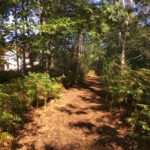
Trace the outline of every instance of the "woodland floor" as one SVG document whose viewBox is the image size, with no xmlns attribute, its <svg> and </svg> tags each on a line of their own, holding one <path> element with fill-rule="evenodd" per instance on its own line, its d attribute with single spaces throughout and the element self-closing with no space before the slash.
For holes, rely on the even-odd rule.
<svg viewBox="0 0 150 150">
<path fill-rule="evenodd" d="M 17 150 L 123 150 L 132 149 L 134 144 L 129 144 L 129 141 L 125 137 L 128 131 L 121 120 L 123 112 L 123 110 L 113 110 L 113 113 L 110 113 L 109 105 L 104 95 L 103 88 L 99 81 L 99 77 L 87 77 L 84 83 L 81 87 L 71 88 L 67 90 L 65 89 L 63 90 L 61 98 L 54 101 L 49 102 L 46 109 L 40 108 L 34 111 L 30 115 L 30 122 L 24 125 L 23 129 L 19 131 L 19 137 L 17 135 L 14 146 L 10 149 Z"/>
</svg>

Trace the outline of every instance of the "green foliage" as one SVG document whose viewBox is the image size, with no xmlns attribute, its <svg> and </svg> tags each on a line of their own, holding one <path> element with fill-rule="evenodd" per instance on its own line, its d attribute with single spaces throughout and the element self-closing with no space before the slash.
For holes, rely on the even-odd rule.
<svg viewBox="0 0 150 150">
<path fill-rule="evenodd" d="M 13 138 L 12 134 L 13 134 L 15 128 L 21 123 L 22 123 L 22 119 L 20 115 L 15 112 L 15 105 L 17 109 L 20 109 L 20 106 L 18 105 L 16 105 L 15 101 L 13 101 L 11 100 L 11 96 L 7 93 L 4 91 L 6 90 L 4 86 L 0 86 L 0 145 L 5 142 L 9 142 L 14 139 Z"/>
<path fill-rule="evenodd" d="M 52 21 L 51 19 L 51 23 L 47 24 L 46 25 L 43 29 L 43 32 L 49 33 L 51 35 L 55 34 L 59 32 L 62 32 L 64 35 L 69 33 L 70 31 L 71 33 L 77 31 L 72 28 L 75 26 L 76 23 L 77 25 L 78 21 L 76 22 L 73 21 L 69 18 L 62 18 L 60 19 L 56 19 Z"/>
<path fill-rule="evenodd" d="M 108 75 L 105 74 L 104 79 L 104 83 L 107 84 L 107 89 L 106 89 L 110 96 L 112 100 L 112 104 L 114 105 L 115 104 L 116 105 L 121 103 L 126 104 L 127 107 L 126 107 L 128 114 L 131 114 L 126 118 L 126 122 L 131 126 L 131 130 L 130 137 L 135 138 L 140 138 L 146 140 L 148 140 L 150 137 L 150 92 L 150 70 L 148 69 L 133 70 L 129 69 L 124 70 L 124 72 L 120 73 L 119 74 L 119 69 L 116 73 L 118 74 L 113 74 L 116 72 L 111 70 L 114 69 L 114 65 L 110 65 L 108 69 L 107 70 Z"/>
<path fill-rule="evenodd" d="M 51 78 L 49 76 L 47 73 L 29 73 L 29 75 L 24 77 L 23 79 L 17 79 L 8 84 L 0 85 L 0 144 L 4 142 L 12 140 L 12 136 L 14 132 L 14 130 L 24 122 L 26 115 L 27 111 L 36 104 L 38 106 L 37 107 L 42 105 L 47 103 L 49 99 L 53 98 L 57 98 L 60 96 L 60 92 L 62 85 Z"/>
<path fill-rule="evenodd" d="M 105 75 L 104 78 L 106 84 L 108 85 L 107 90 L 110 95 L 111 95 L 113 102 L 119 103 L 117 102 L 123 102 L 130 105 L 128 106 L 130 107 L 134 107 L 135 105 L 136 104 L 143 101 L 143 98 L 145 102 L 146 101 L 148 100 L 150 87 L 149 88 L 150 82 L 150 70 L 146 69 L 141 69 L 136 71 L 128 69 L 124 70 L 124 72 L 120 74 L 118 71 L 118 75 L 113 73 L 113 75 L 111 70 L 110 73 L 108 68 L 108 75 Z"/>
<path fill-rule="evenodd" d="M 35 104 L 36 103 L 38 107 L 39 102 L 40 103 L 44 103 L 42 102 L 45 101 L 45 106 L 48 98 L 57 98 L 59 96 L 61 87 L 61 84 L 54 81 L 54 79 L 50 79 L 49 75 L 47 73 L 41 74 L 43 73 L 29 73 L 29 76 L 25 77 L 24 84 L 24 88 L 25 88 L 28 99 L 31 104 Z"/>
<path fill-rule="evenodd" d="M 126 119 L 126 121 L 130 126 L 131 124 L 132 130 L 132 131 L 130 135 L 131 136 L 137 138 L 139 138 L 144 139 L 142 138 L 149 140 L 150 136 L 150 105 L 144 104 L 138 104 L 136 105 L 136 109 L 131 115 L 131 116 Z"/>
</svg>

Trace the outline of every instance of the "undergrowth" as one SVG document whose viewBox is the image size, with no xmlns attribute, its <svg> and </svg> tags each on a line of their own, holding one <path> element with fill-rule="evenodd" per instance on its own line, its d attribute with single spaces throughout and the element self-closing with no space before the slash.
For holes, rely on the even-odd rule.
<svg viewBox="0 0 150 150">
<path fill-rule="evenodd" d="M 131 131 L 128 137 L 142 139 L 146 140 L 150 140 L 150 88 L 150 71 L 149 69 L 145 69 L 133 70 L 129 68 L 127 68 L 122 72 L 120 72 L 120 68 L 114 63 L 110 64 L 109 63 L 105 69 L 105 74 L 103 77 L 103 81 L 106 86 L 107 96 L 110 99 L 111 107 L 118 106 L 122 106 L 126 108 L 126 113 L 127 111 L 128 116 L 125 120 L 126 123 L 130 125 L 131 129 Z"/>
<path fill-rule="evenodd" d="M 3 143 L 8 143 L 13 140 L 13 136 L 15 132 L 15 129 L 23 124 L 25 120 L 26 115 L 31 108 L 35 108 L 34 106 L 38 107 L 44 105 L 46 106 L 47 102 L 51 99 L 53 98 L 57 98 L 60 96 L 60 92 L 62 85 L 58 82 L 51 78 L 49 76 L 47 73 L 29 73 L 27 77 L 26 75 L 23 79 L 18 79 L 14 80 L 10 83 L 6 84 L 1 84 L 0 87 L 0 145 L 5 144 Z"/>
</svg>

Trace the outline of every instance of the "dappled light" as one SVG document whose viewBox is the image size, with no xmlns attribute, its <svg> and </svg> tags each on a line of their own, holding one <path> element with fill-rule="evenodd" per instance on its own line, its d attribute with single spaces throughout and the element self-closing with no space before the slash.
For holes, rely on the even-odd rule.
<svg viewBox="0 0 150 150">
<path fill-rule="evenodd" d="M 150 150 L 150 43 L 150 19 L 149 17 L 150 5 L 150 0 L 0 0 L 0 150 Z"/>
<path fill-rule="evenodd" d="M 80 89 L 76 88 L 72 88 L 63 94 L 58 102 L 53 101 L 47 106 L 46 110 L 42 109 L 34 112 L 28 117 L 33 117 L 29 123 L 25 124 L 24 128 L 19 131 L 21 136 L 17 136 L 13 146 L 17 149 L 25 148 L 30 149 L 41 149 L 45 150 L 49 149 L 60 150 L 66 149 L 70 150 L 70 148 L 75 149 L 85 149 L 89 150 L 94 149 L 94 150 L 101 149 L 124 149 L 128 140 L 126 136 L 128 132 L 128 128 L 124 124 L 121 116 L 125 114 L 124 110 L 121 112 L 116 110 L 115 107 L 111 113 L 107 102 L 102 99 L 104 95 L 102 91 L 101 86 L 94 84 L 100 81 L 95 77 L 89 77 L 85 81 L 86 87 Z M 93 88 L 92 87 L 100 91 L 98 96 L 94 90 L 88 90 Z M 92 84 L 87 85 L 90 79 Z M 96 96 L 99 98 L 95 101 Z M 102 98 L 100 95 L 101 92 Z"/>
</svg>

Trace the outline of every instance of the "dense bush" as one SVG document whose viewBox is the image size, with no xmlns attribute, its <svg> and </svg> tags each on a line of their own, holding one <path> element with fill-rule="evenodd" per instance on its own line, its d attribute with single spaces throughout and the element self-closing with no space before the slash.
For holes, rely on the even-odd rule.
<svg viewBox="0 0 150 150">
<path fill-rule="evenodd" d="M 24 106 L 19 103 L 21 102 L 14 98 L 13 94 L 14 93 L 10 94 L 10 89 L 8 85 L 2 86 L 1 84 L 0 89 L 0 143 L 3 143 L 5 141 L 9 141 L 13 139 L 12 134 L 14 133 L 14 129 L 21 123 L 23 122 L 22 118 L 20 117 L 23 117 L 24 108 L 23 108 Z"/>
<path fill-rule="evenodd" d="M 24 80 L 24 85 L 25 91 L 27 95 L 29 102 L 34 105 L 35 104 L 36 104 L 38 108 L 38 105 L 44 102 L 46 106 L 46 103 L 49 97 L 50 98 L 55 98 L 59 97 L 59 93 L 61 88 L 61 84 L 56 82 L 52 79 L 50 79 L 48 74 L 47 73 L 41 74 L 43 73 L 29 73 L 29 77 L 28 75 Z"/>
<path fill-rule="evenodd" d="M 135 105 L 144 101 L 144 102 L 148 102 L 148 99 L 150 95 L 149 90 L 150 92 L 150 70 L 146 69 L 135 70 L 125 69 L 123 73 L 113 74 L 112 74 L 110 70 L 111 75 L 109 74 L 104 76 L 104 81 L 107 86 L 107 89 L 108 93 L 111 97 L 113 102 L 116 103 L 122 102 L 125 103 L 131 107 L 134 107 Z"/>
<path fill-rule="evenodd" d="M 15 131 L 16 127 L 20 126 L 23 123 L 28 110 L 36 104 L 36 106 L 42 105 L 47 103 L 48 99 L 53 98 L 58 98 L 60 94 L 61 84 L 50 78 L 48 74 L 44 73 L 45 74 L 39 73 L 28 73 L 30 74 L 23 79 L 17 79 L 8 84 L 6 84 L 0 85 L 0 143 L 2 143 L 5 141 L 9 141 L 13 139 L 13 136 L 12 136 Z"/>
<path fill-rule="evenodd" d="M 132 131 L 132 135 L 141 137 L 145 136 L 146 138 L 150 137 L 150 86 L 150 70 L 148 69 L 132 70 L 128 68 L 127 68 L 122 72 L 121 73 L 119 69 L 115 64 L 112 64 L 108 65 L 107 72 L 104 77 L 103 79 L 106 86 L 106 92 L 107 90 L 109 96 L 107 97 L 110 97 L 112 106 L 120 105 L 122 104 L 127 108 L 128 118 L 126 118 L 126 122 L 130 124 L 131 126 Z"/>
<path fill-rule="evenodd" d="M 140 139 L 148 140 L 149 139 L 150 141 L 150 105 L 144 104 L 138 104 L 137 103 L 136 108 L 132 114 L 131 115 L 131 116 L 126 119 L 126 122 L 130 125 L 131 125 L 132 132 L 131 132 L 130 136 L 135 138 L 139 138 L 140 136 Z"/>
</svg>

